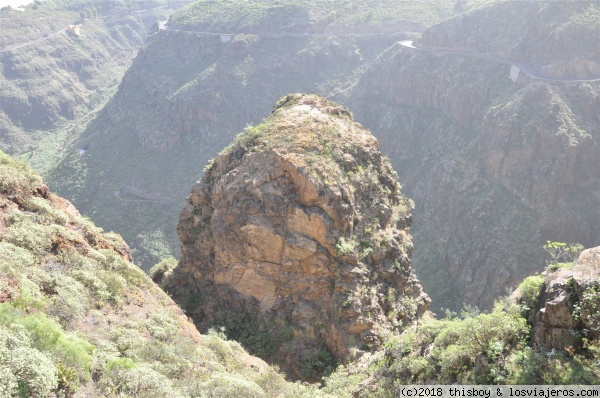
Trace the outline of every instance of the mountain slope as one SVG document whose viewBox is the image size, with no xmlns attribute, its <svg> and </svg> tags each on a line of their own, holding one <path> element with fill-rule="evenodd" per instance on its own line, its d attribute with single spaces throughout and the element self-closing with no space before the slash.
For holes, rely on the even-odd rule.
<svg viewBox="0 0 600 398">
<path fill-rule="evenodd" d="M 128 247 L 118 235 L 104 232 L 82 217 L 69 202 L 49 192 L 38 176 L 25 166 L 0 152 L 0 370 L 0 390 L 5 397 L 45 397 L 54 392 L 59 396 L 92 397 L 122 396 L 151 397 L 184 397 L 199 396 L 224 397 L 309 396 L 315 394 L 314 389 L 288 383 L 273 369 L 260 360 L 247 354 L 238 343 L 223 340 L 221 333 L 214 332 L 201 336 L 176 304 L 131 261 Z"/>
<path fill-rule="evenodd" d="M 311 92 L 329 95 L 349 86 L 378 54 L 397 40 L 409 37 L 405 32 L 380 35 L 336 35 L 335 32 L 354 27 L 349 21 L 336 23 L 334 32 L 324 36 L 305 35 L 303 31 L 291 29 L 292 34 L 272 35 L 272 27 L 304 21 L 300 16 L 316 14 L 313 3 L 276 5 L 270 2 L 251 2 L 242 6 L 274 11 L 261 16 L 261 22 L 250 26 L 246 22 L 236 27 L 231 20 L 222 27 L 208 24 L 215 7 L 221 7 L 224 15 L 236 15 L 237 3 L 228 1 L 210 2 L 201 1 L 181 10 L 170 19 L 168 27 L 153 34 L 124 78 L 117 94 L 84 133 L 65 161 L 50 175 L 50 184 L 62 194 L 72 199 L 82 211 L 106 227 L 121 232 L 137 251 L 138 262 L 147 269 L 170 253 L 176 253 L 178 245 L 174 231 L 178 212 L 189 187 L 202 170 L 188 166 L 204 164 L 233 139 L 235 133 L 249 123 L 258 123 L 269 114 L 273 103 L 288 92 Z M 234 36 L 195 33 L 219 28 L 242 32 Z M 406 3 L 421 4 L 421 10 L 436 9 L 438 3 Z M 396 21 L 404 18 L 401 9 L 394 17 Z M 328 11 L 335 11 L 335 3 L 327 3 Z M 89 149 L 84 156 L 80 156 L 78 148 Z M 168 30 L 177 28 L 190 31 Z M 383 12 L 383 6 L 375 11 Z"/>
<path fill-rule="evenodd" d="M 45 171 L 60 158 L 65 144 L 71 142 L 81 131 L 90 118 L 114 92 L 153 24 L 161 17 L 165 18 L 172 11 L 165 1 L 150 1 L 136 2 L 135 6 L 120 2 L 98 1 L 93 2 L 73 1 L 61 1 L 32 3 L 21 11 L 4 9 L 0 15 L 2 30 L 0 38 L 0 149 L 15 155 L 20 155 L 40 171 Z"/>
<path fill-rule="evenodd" d="M 595 79 L 593 68 L 583 73 L 577 62 L 588 65 L 598 61 L 597 47 L 571 47 L 567 44 L 578 39 L 572 32 L 583 29 L 587 37 L 599 34 L 598 25 L 583 23 L 574 28 L 572 22 L 599 17 L 594 3 L 501 2 L 480 8 L 436 26 L 425 32 L 413 49 L 397 44 L 383 54 L 342 101 L 357 110 L 357 119 L 376 132 L 405 184 L 406 193 L 415 200 L 415 268 L 438 311 L 442 307 L 459 308 L 465 302 L 488 308 L 508 287 L 515 286 L 524 276 L 540 270 L 544 254 L 541 248 L 546 240 L 580 242 L 587 246 L 598 245 L 599 195 L 600 186 L 598 141 L 600 120 L 595 110 L 600 104 L 600 88 L 597 81 L 571 81 L 579 79 Z M 561 39 L 540 41 L 535 38 L 557 36 Z"/>
</svg>

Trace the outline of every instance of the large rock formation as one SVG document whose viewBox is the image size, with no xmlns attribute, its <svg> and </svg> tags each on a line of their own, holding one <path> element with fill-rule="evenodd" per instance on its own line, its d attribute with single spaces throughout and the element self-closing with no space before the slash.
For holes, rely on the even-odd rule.
<svg viewBox="0 0 600 398">
<path fill-rule="evenodd" d="M 429 299 L 411 270 L 410 201 L 403 196 L 389 161 L 381 155 L 377 139 L 352 120 L 349 110 L 316 96 L 296 94 L 281 98 L 265 124 L 247 129 L 207 167 L 204 177 L 195 184 L 180 217 L 178 229 L 182 245 L 182 259 L 167 284 L 201 329 L 221 324 L 240 329 L 228 321 L 243 314 L 244 321 L 257 328 L 234 336 L 252 342 L 247 333 L 264 331 L 263 337 L 280 344 L 261 354 L 273 357 L 290 372 L 311 380 L 326 370 L 329 354 L 342 363 L 360 351 L 377 345 L 383 331 L 411 323 L 428 309 Z"/>
<path fill-rule="evenodd" d="M 547 275 L 542 289 L 532 313 L 534 331 L 532 344 L 549 349 L 563 349 L 570 346 L 580 348 L 583 336 L 589 339 L 597 339 L 600 335 L 600 246 L 583 251 L 573 269 L 561 269 Z"/>
</svg>

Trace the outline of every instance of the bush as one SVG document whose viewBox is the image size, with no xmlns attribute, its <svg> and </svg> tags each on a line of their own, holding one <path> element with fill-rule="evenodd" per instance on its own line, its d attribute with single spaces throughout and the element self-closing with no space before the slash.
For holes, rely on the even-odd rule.
<svg viewBox="0 0 600 398">
<path fill-rule="evenodd" d="M 28 166 L 16 161 L 6 154 L 0 151 L 0 193 L 12 195 L 20 191 L 26 192 L 31 190 L 36 186 L 41 184 L 41 179 L 36 175 L 32 171 Z"/>
<path fill-rule="evenodd" d="M 53 275 L 48 285 L 44 286 L 46 292 L 55 294 L 50 298 L 50 304 L 46 311 L 50 315 L 57 317 L 63 326 L 67 327 L 85 316 L 90 305 L 88 297 L 88 291 L 81 283 L 65 274 Z"/>
<path fill-rule="evenodd" d="M 35 257 L 30 253 L 32 252 L 8 242 L 0 242 L 0 274 L 7 275 L 7 276 L 16 277 L 22 274 L 22 269 L 33 266 L 36 262 Z"/>
<path fill-rule="evenodd" d="M 14 221 L 5 234 L 2 239 L 17 246 L 27 249 L 35 255 L 40 255 L 50 249 L 52 242 L 51 238 L 54 230 L 51 227 L 38 224 L 33 222 L 27 217 L 25 217 L 15 211 L 11 215 L 11 217 Z"/>
<path fill-rule="evenodd" d="M 534 308 L 536 302 L 544 284 L 545 280 L 544 276 L 540 275 L 533 275 L 524 279 L 522 283 L 519 285 L 518 289 L 521 294 L 523 303 L 525 304 L 528 309 Z"/>
<path fill-rule="evenodd" d="M 266 397 L 265 392 L 256 383 L 227 374 L 223 374 L 219 375 L 214 375 L 207 381 L 197 384 L 193 390 L 193 395 L 205 398 L 261 398 Z"/>
<path fill-rule="evenodd" d="M 177 333 L 177 321 L 169 315 L 165 313 L 159 313 L 146 322 L 146 327 L 149 332 L 151 336 L 158 340 L 163 341 L 168 341 L 172 339 Z"/>
<path fill-rule="evenodd" d="M 587 327 L 596 332 L 600 331 L 600 286 L 595 286 L 583 291 L 582 298 L 579 304 L 579 315 Z"/>
<path fill-rule="evenodd" d="M 281 343 L 280 339 L 276 338 L 272 332 L 271 334 L 266 324 L 260 324 L 244 314 L 228 314 L 230 315 L 220 317 L 215 323 L 224 329 L 227 338 L 240 342 L 244 348 L 252 354 L 264 359 L 270 357 L 275 351 Z"/>
<path fill-rule="evenodd" d="M 335 360 L 331 354 L 327 349 L 323 348 L 319 350 L 312 350 L 300 356 L 298 363 L 299 365 L 300 372 L 303 378 L 308 379 L 317 379 L 331 374 L 335 368 Z"/>
<path fill-rule="evenodd" d="M 61 210 L 53 208 L 50 204 L 46 199 L 40 197 L 32 196 L 22 203 L 22 206 L 25 210 L 38 213 L 40 215 L 48 217 L 50 220 L 62 225 L 68 223 L 69 217 Z"/>
<path fill-rule="evenodd" d="M 145 398 L 182 397 L 173 388 L 170 381 L 164 376 L 150 368 L 136 365 L 131 359 L 125 358 L 118 358 L 110 361 L 100 382 L 101 389 L 103 389 L 105 394 L 110 395 L 114 394 Z"/>
<path fill-rule="evenodd" d="M 166 283 L 171 275 L 174 269 L 178 264 L 178 260 L 172 257 L 168 257 L 160 261 L 160 262 L 150 269 L 149 275 L 154 282 L 160 285 Z"/>
<path fill-rule="evenodd" d="M 44 398 L 57 388 L 58 384 L 56 369 L 51 359 L 37 349 L 31 347 L 31 337 L 22 325 L 12 325 L 8 327 L 0 322 L 0 395 L 4 397 L 37 397 Z"/>
<path fill-rule="evenodd" d="M 33 348 L 46 353 L 51 358 L 56 362 L 68 367 L 77 370 L 80 380 L 89 380 L 92 363 L 92 358 L 94 347 L 86 341 L 62 331 L 61 327 L 53 320 L 43 313 L 37 312 L 27 315 L 15 309 L 8 304 L 0 304 L 0 325 L 8 326 L 13 324 L 20 325 L 30 334 Z"/>
<path fill-rule="evenodd" d="M 571 243 L 547 241 L 543 247 L 548 255 L 547 265 L 549 270 L 553 271 L 566 266 L 570 266 L 579 256 L 583 249 L 582 245 L 578 243 Z"/>
</svg>

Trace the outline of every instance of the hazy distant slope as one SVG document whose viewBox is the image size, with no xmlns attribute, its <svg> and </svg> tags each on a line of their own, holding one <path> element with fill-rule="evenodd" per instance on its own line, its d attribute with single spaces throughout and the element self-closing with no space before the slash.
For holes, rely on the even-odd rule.
<svg viewBox="0 0 600 398">
<path fill-rule="evenodd" d="M 366 73 L 349 95 L 347 102 L 356 111 L 358 120 L 377 133 L 405 184 L 407 194 L 415 200 L 415 268 L 436 308 L 461 306 L 463 301 L 487 307 L 509 287 L 514 286 L 528 274 L 538 271 L 543 263 L 542 246 L 547 239 L 583 243 L 587 246 L 599 245 L 600 154 L 598 150 L 600 131 L 600 87 L 598 82 L 569 82 L 573 78 L 595 78 L 594 68 L 580 68 L 598 61 L 598 44 L 576 39 L 537 40 L 571 31 L 573 22 L 600 13 L 593 2 L 500 2 L 470 12 L 431 28 L 416 43 L 417 47 L 452 47 L 455 51 L 478 52 L 514 60 L 530 73 L 565 80 L 549 81 L 528 77 L 522 69 L 515 83 L 510 78 L 511 64 L 472 55 L 413 50 L 397 45 L 386 51 Z M 600 25 L 581 24 L 586 37 L 596 37 L 600 31 Z M 579 48 L 587 42 L 589 49 Z"/>
<path fill-rule="evenodd" d="M 266 1 L 256 1 L 250 2 L 231 0 L 222 0 L 218 1 L 198 1 L 186 7 L 171 18 L 169 23 L 172 28 L 237 33 L 306 33 L 315 33 L 348 31 L 346 32 L 405 30 L 418 31 L 447 19 L 464 9 L 451 1 L 434 0 L 425 2 L 421 1 L 370 0 L 362 2 L 330 0 L 316 2 L 307 0 L 270 2 Z"/>
<path fill-rule="evenodd" d="M 81 131 L 86 115 L 101 105 L 113 93 L 140 46 L 144 43 L 146 33 L 159 17 L 170 13 L 165 0 L 136 2 L 134 6 L 125 2 L 112 2 L 96 0 L 94 2 L 72 1 L 61 1 L 33 3 L 21 11 L 3 9 L 0 15 L 1 32 L 0 41 L 0 148 L 12 154 L 19 154 L 30 151 L 23 158 L 30 161 L 37 169 L 47 169 L 60 155 L 61 144 L 68 142 Z"/>
</svg>

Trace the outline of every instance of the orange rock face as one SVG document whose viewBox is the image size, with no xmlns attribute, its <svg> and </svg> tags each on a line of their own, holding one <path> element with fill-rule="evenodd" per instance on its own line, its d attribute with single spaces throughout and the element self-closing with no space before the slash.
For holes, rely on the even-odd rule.
<svg viewBox="0 0 600 398">
<path fill-rule="evenodd" d="M 178 230 L 182 245 L 182 259 L 167 285 L 174 295 L 187 303 L 187 311 L 201 329 L 227 322 L 227 318 L 241 315 L 273 338 L 273 350 L 266 354 L 290 373 L 305 379 L 314 378 L 327 369 L 307 369 L 311 356 L 323 355 L 342 362 L 378 344 L 382 333 L 409 324 L 427 310 L 430 301 L 409 266 L 412 244 L 408 229 L 411 221 L 409 201 L 402 196 L 389 162 L 381 156 L 376 138 L 352 120 L 348 110 L 319 97 L 297 94 L 280 99 L 266 124 L 248 129 L 208 167 L 206 174 L 193 188 L 187 204 L 181 214 Z"/>
</svg>

